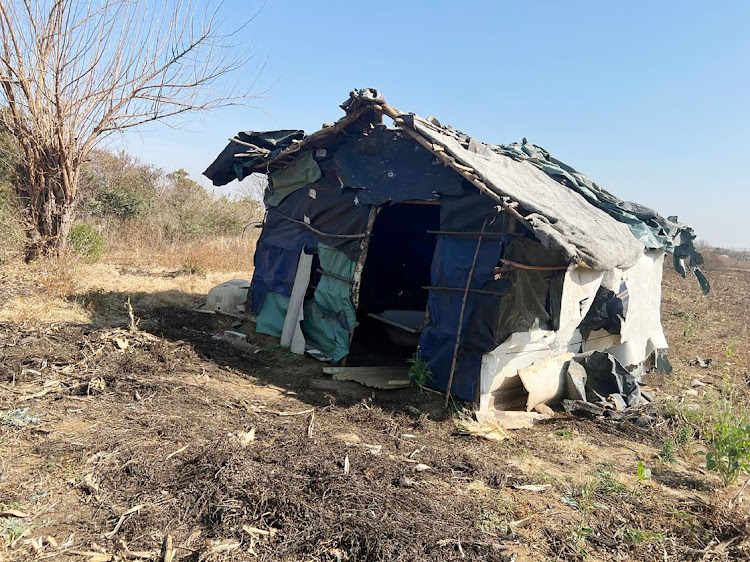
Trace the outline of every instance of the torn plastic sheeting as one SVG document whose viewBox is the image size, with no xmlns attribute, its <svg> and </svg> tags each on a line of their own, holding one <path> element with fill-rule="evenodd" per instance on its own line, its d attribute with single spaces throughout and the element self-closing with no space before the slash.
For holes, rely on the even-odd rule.
<svg viewBox="0 0 750 562">
<path fill-rule="evenodd" d="M 485 216 L 490 216 L 497 203 L 485 194 L 479 192 L 477 188 L 468 182 L 464 182 L 462 194 L 458 196 L 442 194 L 441 198 L 440 211 L 440 230 L 446 232 L 481 232 Z M 503 233 L 508 231 L 507 223 L 508 213 L 499 213 L 493 222 L 488 222 L 485 228 L 485 232 Z"/>
<path fill-rule="evenodd" d="M 516 202 L 529 213 L 526 219 L 546 248 L 562 250 L 569 261 L 582 261 L 591 268 L 604 271 L 617 267 L 628 267 L 636 262 L 644 246 L 634 238 L 627 227 L 587 201 L 582 195 L 560 184 L 529 162 L 515 160 L 508 156 L 485 150 L 473 150 L 465 148 L 458 140 L 416 116 L 403 116 L 406 122 L 420 134 L 434 144 L 438 144 L 464 164 L 470 166 L 490 188 Z"/>
<path fill-rule="evenodd" d="M 710 284 L 699 268 L 705 261 L 694 245 L 695 234 L 692 228 L 680 222 L 676 216 L 664 217 L 644 205 L 622 200 L 603 189 L 589 178 L 572 167 L 553 157 L 544 148 L 528 143 L 525 138 L 521 143 L 492 147 L 495 152 L 505 154 L 516 160 L 529 162 L 563 185 L 577 192 L 593 205 L 628 226 L 633 236 L 647 248 L 673 253 L 675 271 L 686 277 L 686 260 L 690 260 L 690 265 L 705 295 L 710 291 Z"/>
<path fill-rule="evenodd" d="M 356 327 L 356 313 L 351 298 L 351 284 L 340 279 L 352 279 L 354 272 L 355 262 L 349 259 L 344 253 L 324 244 L 318 244 L 318 252 L 321 269 L 338 277 L 323 275 L 318 283 L 313 300 L 307 300 L 304 305 L 304 317 L 302 327 L 305 338 L 325 353 L 330 355 L 336 363 L 348 354 L 351 331 Z"/>
<path fill-rule="evenodd" d="M 565 273 L 560 310 L 560 323 L 556 338 L 560 346 L 567 346 L 572 340 L 574 333 L 580 336 L 578 328 L 590 309 L 597 291 L 601 284 L 604 277 L 604 272 L 571 265 Z"/>
<path fill-rule="evenodd" d="M 428 307 L 429 325 L 425 326 L 420 337 L 420 352 L 435 376 L 429 385 L 444 391 L 447 386 L 460 313 L 463 294 L 479 239 L 460 239 L 439 237 L 437 241 L 431 267 L 431 282 L 433 286 L 458 288 L 462 291 L 430 290 L 428 297 Z M 468 324 L 478 321 L 474 314 L 477 298 L 475 293 L 468 293 L 463 320 L 462 337 L 456 371 L 453 381 L 453 393 L 463 399 L 475 401 L 481 367 L 481 352 L 472 348 L 471 330 L 467 329 Z M 502 243 L 496 239 L 482 239 L 479 249 L 470 288 L 479 288 L 494 278 L 494 268 L 500 257 Z"/>
<path fill-rule="evenodd" d="M 621 344 L 621 338 L 620 334 L 613 334 L 604 329 L 600 329 L 589 333 L 583 341 L 582 352 L 597 351 L 607 351 Z"/>
<path fill-rule="evenodd" d="M 577 355 L 570 360 L 566 375 L 566 398 L 573 400 L 583 400 L 600 405 L 617 404 L 621 396 L 625 404 L 628 407 L 648 402 L 641 394 L 640 387 L 634 375 L 627 371 L 613 355 L 604 352 L 594 351 Z M 585 398 L 580 397 L 582 382 L 585 392 Z"/>
<path fill-rule="evenodd" d="M 491 393 L 519 386 L 518 370 L 526 368 L 543 359 L 564 353 L 580 351 L 582 339 L 577 327 L 584 318 L 603 279 L 605 273 L 572 265 L 565 272 L 560 310 L 560 327 L 556 332 L 534 329 L 527 332 L 514 333 L 496 348 L 482 356 L 480 396 L 480 409 L 489 407 Z"/>
<path fill-rule="evenodd" d="M 584 337 L 588 337 L 589 333 L 602 329 L 612 334 L 619 334 L 621 329 L 621 325 L 625 317 L 625 310 L 623 300 L 617 296 L 614 292 L 604 287 L 600 287 L 596 295 L 589 311 L 580 327 Z"/>
<path fill-rule="evenodd" d="M 271 156 L 264 153 L 254 157 L 235 158 L 235 154 L 252 152 L 250 148 L 235 142 L 229 142 L 213 162 L 202 174 L 211 180 L 214 186 L 222 186 L 236 179 L 241 181 L 253 172 L 254 167 Z M 294 140 L 301 140 L 304 136 L 304 130 L 280 130 L 278 131 L 254 132 L 240 132 L 234 137 L 241 141 L 257 146 L 262 149 L 270 150 L 271 154 L 287 146 L 291 145 Z"/>
<path fill-rule="evenodd" d="M 495 349 L 482 356 L 481 386 L 480 390 L 482 399 L 489 397 L 490 393 L 519 385 L 518 380 L 518 370 L 529 367 L 537 361 L 553 355 L 551 347 L 555 341 L 556 333 L 551 331 L 533 330 L 532 331 L 512 334 L 508 339 Z"/>
<path fill-rule="evenodd" d="M 565 276 L 562 272 L 514 269 L 505 278 L 493 279 L 482 285 L 481 289 L 503 294 L 502 296 L 477 294 L 473 297 L 476 302 L 472 316 L 467 328 L 466 345 L 477 351 L 487 352 L 493 350 L 512 334 L 535 329 L 551 330 L 559 328 L 560 323 L 561 305 Z M 526 238 L 520 238 L 509 235 L 504 241 L 504 259 L 535 266 L 566 266 L 562 254 L 552 253 L 537 242 Z"/>
<path fill-rule="evenodd" d="M 290 297 L 300 253 L 258 241 L 254 258 L 254 272 L 252 282 L 252 305 L 254 313 L 259 314 L 263 307 L 266 298 L 269 293 L 277 293 L 286 297 Z"/>
<path fill-rule="evenodd" d="M 317 240 L 309 229 L 298 222 L 304 222 L 304 207 L 307 196 L 306 190 L 299 190 L 286 197 L 277 207 L 268 207 L 260 239 L 264 243 L 276 246 L 299 253 L 305 247 L 309 249 L 316 247 Z"/>
<path fill-rule="evenodd" d="M 365 232 L 371 207 L 356 204 L 356 189 L 342 189 L 329 178 L 325 176 L 317 182 L 291 193 L 275 207 L 269 207 L 261 237 L 264 242 L 299 252 L 303 247 L 314 248 L 320 242 L 342 251 L 355 262 L 360 252 L 361 238 L 341 237 L 339 235 L 359 235 Z M 308 224 L 319 232 L 312 231 L 299 222 Z M 336 236 L 326 236 L 320 232 L 333 234 Z"/>
<path fill-rule="evenodd" d="M 310 225 L 319 231 L 326 233 L 334 233 L 338 235 L 358 235 L 366 232 L 371 207 L 358 202 L 356 189 L 342 188 L 336 178 L 326 175 L 305 189 L 306 196 L 302 205 L 303 214 L 309 221 Z M 321 235 L 313 232 L 311 236 L 317 241 L 343 252 L 351 259 L 356 261 L 360 253 L 362 238 L 340 238 Z"/>
<path fill-rule="evenodd" d="M 281 336 L 282 331 L 289 304 L 289 297 L 278 293 L 269 292 L 266 296 L 257 318 L 255 332 L 265 334 L 277 337 Z"/>
<path fill-rule="evenodd" d="M 668 347 L 661 322 L 661 285 L 665 252 L 654 250 L 643 254 L 635 266 L 622 271 L 622 279 L 627 287 L 628 297 L 628 311 L 620 330 L 620 343 L 606 349 L 621 363 L 626 366 L 642 364 L 656 349 L 664 349 Z M 601 350 L 601 345 L 593 345 Z M 591 334 L 588 339 L 596 337 Z"/>
<path fill-rule="evenodd" d="M 559 322 L 561 304 L 550 299 L 550 288 L 553 278 L 562 276 L 561 272 L 523 269 L 512 269 L 507 276 L 510 281 L 507 295 L 500 299 L 496 323 L 496 346 L 513 333 L 528 331 L 533 327 L 545 330 L 552 330 L 558 327 L 554 322 Z M 551 252 L 538 242 L 523 237 L 510 239 L 504 246 L 503 257 L 514 262 L 543 267 L 568 265 L 565 258 L 560 252 Z M 554 293 L 557 298 L 561 298 L 560 281 L 556 280 Z"/>
<path fill-rule="evenodd" d="M 426 360 L 433 377 L 428 381 L 427 386 L 444 392 L 448 385 L 456 336 L 454 327 L 450 334 L 438 329 L 430 328 L 428 339 L 428 354 L 422 346 L 424 340 L 420 339 L 420 347 L 422 355 Z M 454 376 L 451 388 L 451 394 L 460 399 L 474 402 L 477 398 L 482 357 L 479 353 L 469 351 L 465 346 L 460 345 Z"/>
</svg>

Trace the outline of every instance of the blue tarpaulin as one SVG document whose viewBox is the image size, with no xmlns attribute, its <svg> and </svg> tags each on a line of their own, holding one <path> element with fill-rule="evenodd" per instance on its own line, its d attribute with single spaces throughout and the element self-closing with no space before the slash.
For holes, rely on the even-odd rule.
<svg viewBox="0 0 750 562">
<path fill-rule="evenodd" d="M 459 287 L 460 291 L 434 289 L 430 291 L 428 299 L 429 324 L 423 329 L 420 339 L 420 352 L 434 375 L 429 385 L 442 390 L 447 387 L 463 295 L 477 245 L 478 239 L 458 239 L 442 237 L 438 239 L 431 267 L 432 287 Z M 462 400 L 476 400 L 481 364 L 481 352 L 468 349 L 464 341 L 468 322 L 472 316 L 477 296 L 469 292 L 463 319 L 462 338 L 456 370 L 451 391 Z M 496 238 L 483 240 L 480 247 L 470 287 L 476 290 L 494 279 L 494 269 L 500 258 L 502 242 Z"/>
<path fill-rule="evenodd" d="M 257 315 L 261 312 L 266 297 L 269 292 L 277 293 L 287 297 L 291 296 L 291 290 L 293 285 L 300 253 L 292 251 L 277 246 L 269 245 L 260 240 L 257 245 L 254 260 L 254 273 L 252 282 L 253 292 L 253 309 Z"/>
</svg>

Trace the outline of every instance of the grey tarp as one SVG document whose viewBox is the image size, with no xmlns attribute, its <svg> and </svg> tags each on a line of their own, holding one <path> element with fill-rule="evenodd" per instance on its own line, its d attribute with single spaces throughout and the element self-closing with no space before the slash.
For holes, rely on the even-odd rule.
<svg viewBox="0 0 750 562">
<path fill-rule="evenodd" d="M 441 146 L 463 164 L 472 167 L 482 180 L 500 196 L 506 196 L 517 203 L 528 212 L 526 218 L 541 242 L 548 248 L 562 250 L 570 260 L 582 262 L 593 269 L 604 270 L 631 267 L 643 253 L 643 244 L 634 238 L 626 225 L 614 219 L 598 208 L 593 206 L 580 194 L 557 182 L 532 164 L 493 152 L 487 145 L 471 140 L 468 148 L 464 147 L 457 138 L 414 115 L 412 125 L 415 130 L 433 143 Z"/>
</svg>

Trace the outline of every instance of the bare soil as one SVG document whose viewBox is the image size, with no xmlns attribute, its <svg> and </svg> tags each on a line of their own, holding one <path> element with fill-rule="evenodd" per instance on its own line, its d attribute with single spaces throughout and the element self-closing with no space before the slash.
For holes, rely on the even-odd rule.
<svg viewBox="0 0 750 562">
<path fill-rule="evenodd" d="M 623 421 L 577 419 L 562 413 L 533 429 L 514 431 L 506 441 L 491 441 L 464 434 L 457 428 L 455 409 L 443 410 L 441 396 L 417 390 L 378 391 L 329 379 L 315 360 L 292 356 L 269 339 L 255 338 L 264 351 L 250 357 L 211 337 L 231 324 L 191 310 L 203 296 L 161 284 L 156 291 L 96 289 L 93 282 L 78 282 L 64 298 L 85 313 L 86 322 L 0 322 L 0 513 L 0 560 L 83 560 L 170 559 L 160 551 L 169 534 L 178 560 L 318 560 L 322 561 L 411 560 L 744 560 L 750 557 L 748 509 L 741 483 L 724 491 L 718 478 L 705 470 L 699 436 L 674 410 L 692 403 L 697 410 L 729 390 L 744 398 L 749 380 L 748 323 L 750 272 L 723 270 L 712 273 L 713 293 L 703 298 L 695 282 L 666 273 L 663 312 L 675 371 L 670 375 L 646 375 L 659 401 Z M 0 307 L 40 295 L 39 280 L 17 264 L 0 265 Z M 138 331 L 130 331 L 123 304 L 129 297 L 140 320 Z M 652 471 L 651 479 L 638 480 L 636 470 L 639 460 Z M 697 356 L 714 359 L 709 370 L 688 363 Z M 28 408 L 25 414 L 10 422 L 6 412 Z M 695 378 L 706 386 L 690 387 Z"/>
</svg>

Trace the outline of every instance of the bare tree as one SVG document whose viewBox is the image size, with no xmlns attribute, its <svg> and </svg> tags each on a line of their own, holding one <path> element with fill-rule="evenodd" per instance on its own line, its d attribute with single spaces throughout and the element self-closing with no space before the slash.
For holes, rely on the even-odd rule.
<svg viewBox="0 0 750 562">
<path fill-rule="evenodd" d="M 74 217 L 81 166 L 101 141 L 113 134 L 151 122 L 170 120 L 195 112 L 231 104 L 250 97 L 229 80 L 251 59 L 251 45 L 241 43 L 240 29 L 225 32 L 215 4 L 187 0 L 0 0 L 0 85 L 7 108 L 0 117 L 21 148 L 15 188 L 26 213 L 27 259 L 63 250 Z"/>
</svg>

